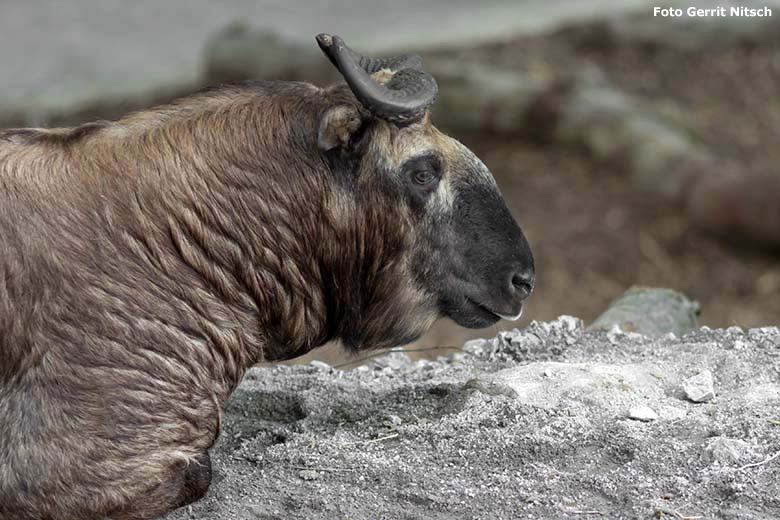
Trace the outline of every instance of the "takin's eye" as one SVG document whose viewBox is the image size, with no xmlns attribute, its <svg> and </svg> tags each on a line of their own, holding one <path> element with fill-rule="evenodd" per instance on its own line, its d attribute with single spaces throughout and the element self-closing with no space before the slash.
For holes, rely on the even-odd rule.
<svg viewBox="0 0 780 520">
<path fill-rule="evenodd" d="M 436 174 L 431 170 L 418 170 L 413 173 L 413 182 L 417 185 L 422 186 L 426 186 L 438 180 Z"/>
<path fill-rule="evenodd" d="M 434 189 L 438 183 L 441 177 L 441 168 L 439 159 L 435 155 L 430 154 L 416 157 L 411 159 L 404 164 L 403 169 L 404 174 L 414 191 L 421 195 L 425 195 Z"/>
</svg>

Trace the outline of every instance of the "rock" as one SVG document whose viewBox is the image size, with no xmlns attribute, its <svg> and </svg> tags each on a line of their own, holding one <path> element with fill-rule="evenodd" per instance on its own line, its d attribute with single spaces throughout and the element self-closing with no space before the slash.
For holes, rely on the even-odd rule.
<svg viewBox="0 0 780 520">
<path fill-rule="evenodd" d="M 754 454 L 753 447 L 748 443 L 739 439 L 733 439 L 725 437 L 717 437 L 710 440 L 706 447 L 706 451 L 711 455 L 713 461 L 725 466 L 735 464 L 750 459 Z"/>
<path fill-rule="evenodd" d="M 538 362 L 528 365 L 523 365 L 502 371 L 487 379 L 483 379 L 485 386 L 495 385 L 512 389 L 517 400 L 526 404 L 549 409 L 574 406 L 587 407 L 592 415 L 602 415 L 611 417 L 624 416 L 626 408 L 640 399 L 656 399 L 664 394 L 659 379 L 652 375 L 654 368 L 637 365 L 620 365 L 593 363 L 576 363 Z"/>
<path fill-rule="evenodd" d="M 717 173 L 701 177 L 692 187 L 687 200 L 687 210 L 693 221 L 701 227 L 718 235 L 737 242 L 751 242 L 775 248 L 780 247 L 780 206 L 777 202 L 777 193 L 780 193 L 780 174 L 776 172 L 752 172 L 739 165 L 728 165 L 712 171 Z"/>
<path fill-rule="evenodd" d="M 477 391 L 490 396 L 499 396 L 501 395 L 512 398 L 517 398 L 517 392 L 511 387 L 504 384 L 476 379 L 465 382 L 464 388 Z"/>
<path fill-rule="evenodd" d="M 492 344 L 489 340 L 483 339 L 474 339 L 466 342 L 463 346 L 463 351 L 470 354 L 475 355 L 481 355 L 491 348 Z"/>
<path fill-rule="evenodd" d="M 242 22 L 237 22 L 229 25 L 211 37 L 207 43 L 204 52 L 204 73 L 206 82 L 210 84 L 229 81 L 252 79 L 275 80 L 279 79 L 312 81 L 316 78 L 336 78 L 335 73 L 331 72 L 332 66 L 325 60 L 313 40 L 307 45 L 297 41 L 293 42 L 272 31 L 255 29 Z"/>
<path fill-rule="evenodd" d="M 318 360 L 313 360 L 308 364 L 311 366 L 317 368 L 321 370 L 329 370 L 332 368 L 328 363 Z"/>
<path fill-rule="evenodd" d="M 516 71 L 495 68 L 481 63 L 446 60 L 427 61 L 425 66 L 435 77 L 440 88 L 437 101 L 433 108 L 432 117 L 436 124 L 444 128 L 465 131 L 487 130 L 509 132 L 516 132 L 523 129 L 527 112 L 541 92 L 546 83 L 542 80 Z"/>
<path fill-rule="evenodd" d="M 558 354 L 566 347 L 573 345 L 583 333 L 583 325 L 582 320 L 564 315 L 551 322 L 532 322 L 526 330 L 515 329 L 507 331 L 501 331 L 493 341 L 489 357 L 496 359 L 530 360 L 535 359 L 548 359 Z M 544 344 L 539 337 L 543 335 L 552 335 L 560 339 L 561 344 Z"/>
<path fill-rule="evenodd" d="M 268 518 L 267 514 L 266 509 L 258 505 L 251 504 L 245 506 L 244 511 L 247 514 L 252 518 L 260 519 L 264 519 Z"/>
<path fill-rule="evenodd" d="M 314 470 L 310 470 L 306 469 L 308 470 L 302 470 L 298 472 L 298 476 L 303 480 L 310 481 L 315 480 L 319 478 L 319 473 Z"/>
<path fill-rule="evenodd" d="M 683 381 L 683 390 L 687 398 L 691 401 L 699 403 L 712 400 L 715 396 L 713 376 L 709 370 L 704 370 L 698 374 Z"/>
<path fill-rule="evenodd" d="M 748 329 L 748 335 L 750 339 L 758 341 L 767 339 L 772 340 L 780 340 L 780 327 L 759 327 L 755 328 Z"/>
<path fill-rule="evenodd" d="M 694 143 L 685 131 L 653 114 L 641 113 L 627 119 L 625 127 L 626 136 L 631 142 L 627 158 L 631 184 L 634 189 L 641 192 L 660 194 L 673 199 L 684 198 L 686 185 L 700 178 L 704 172 L 710 172 L 715 165 L 715 160 L 708 151 Z"/>
<path fill-rule="evenodd" d="M 395 371 L 400 370 L 403 368 L 408 368 L 413 364 L 408 354 L 404 351 L 398 350 L 400 351 L 392 351 L 387 354 L 373 360 L 372 364 L 378 367 L 389 369 Z"/>
<path fill-rule="evenodd" d="M 561 315 L 552 323 L 566 333 L 575 333 L 582 330 L 584 327 L 583 321 L 579 318 L 567 315 Z"/>
<path fill-rule="evenodd" d="M 659 110 L 614 88 L 600 80 L 594 81 L 590 78 L 599 77 L 586 69 L 572 73 L 569 77 L 548 84 L 528 110 L 525 124 L 537 137 L 563 144 L 583 148 L 598 159 L 619 161 L 626 169 L 636 190 L 660 194 L 673 198 L 683 197 L 687 183 L 701 174 L 712 170 L 711 154 L 693 141 L 685 130 L 663 116 Z"/>
<path fill-rule="evenodd" d="M 689 17 L 686 10 L 689 5 L 679 2 L 676 6 L 672 1 L 671 6 L 682 8 L 683 17 L 671 19 L 665 19 L 652 16 L 618 17 L 581 24 L 567 26 L 558 31 L 559 36 L 580 47 L 611 49 L 630 47 L 639 47 L 648 51 L 668 50 L 674 52 L 716 52 L 723 49 L 739 46 L 760 45 L 771 45 L 780 42 L 780 25 L 775 17 Z M 698 2 L 695 6 L 704 8 L 721 7 L 722 2 Z"/>
<path fill-rule="evenodd" d="M 617 324 L 613 324 L 607 332 L 607 338 L 611 345 L 615 345 L 619 344 L 622 338 L 626 335 L 624 331 Z"/>
<path fill-rule="evenodd" d="M 450 360 L 454 363 L 461 363 L 465 361 L 467 356 L 464 353 L 460 352 L 455 352 L 449 355 Z"/>
<path fill-rule="evenodd" d="M 650 407 L 643 405 L 633 407 L 629 410 L 628 417 L 632 419 L 644 422 L 649 422 L 658 419 L 658 414 Z"/>
<path fill-rule="evenodd" d="M 697 318 L 700 308 L 698 303 L 689 299 L 681 293 L 668 289 L 640 287 L 633 287 L 609 305 L 608 309 L 591 324 L 589 329 L 610 331 L 616 326 L 627 332 L 636 332 L 648 336 L 659 337 L 672 332 L 678 337 L 697 329 Z"/>
</svg>

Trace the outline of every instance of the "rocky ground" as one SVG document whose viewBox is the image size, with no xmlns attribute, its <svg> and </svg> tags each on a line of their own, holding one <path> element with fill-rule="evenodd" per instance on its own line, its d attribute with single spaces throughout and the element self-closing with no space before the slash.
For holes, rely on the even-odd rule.
<svg viewBox="0 0 780 520">
<path fill-rule="evenodd" d="M 605 518 L 616 519 L 763 519 L 780 517 L 780 328 L 710 330 L 705 327 L 685 334 L 663 333 L 654 324 L 675 321 L 677 330 L 690 329 L 693 307 L 678 299 L 682 320 L 626 314 L 635 295 L 630 294 L 601 319 L 597 330 L 584 329 L 580 320 L 565 316 L 550 322 L 533 322 L 527 329 L 502 332 L 495 339 L 472 341 L 450 356 L 413 362 L 403 353 L 392 353 L 345 372 L 316 361 L 308 365 L 264 367 L 251 370 L 229 404 L 222 435 L 212 452 L 216 477 L 206 499 L 168 515 L 166 520 L 280 518 L 321 519 L 344 518 L 401 519 Z M 608 325 L 610 315 L 626 327 L 653 333 L 647 336 Z"/>
</svg>

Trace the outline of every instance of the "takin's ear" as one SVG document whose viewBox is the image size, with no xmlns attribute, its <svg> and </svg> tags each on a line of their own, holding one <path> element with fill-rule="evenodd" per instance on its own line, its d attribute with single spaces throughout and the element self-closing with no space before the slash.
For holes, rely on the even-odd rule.
<svg viewBox="0 0 780 520">
<path fill-rule="evenodd" d="M 323 152 L 328 151 L 340 146 L 345 148 L 348 144 L 351 137 L 362 125 L 362 120 L 359 112 L 354 106 L 346 105 L 337 105 L 327 109 L 323 114 L 319 122 L 318 137 L 318 143 L 319 147 Z"/>
</svg>

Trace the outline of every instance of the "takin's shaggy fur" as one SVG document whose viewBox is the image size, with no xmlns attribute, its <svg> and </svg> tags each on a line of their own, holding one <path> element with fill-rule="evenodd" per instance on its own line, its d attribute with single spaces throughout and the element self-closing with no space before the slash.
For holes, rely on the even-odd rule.
<svg viewBox="0 0 780 520">
<path fill-rule="evenodd" d="M 525 247 L 486 169 L 462 145 L 438 132 L 426 119 L 401 128 L 371 117 L 343 84 L 321 90 L 309 84 L 269 82 L 227 86 L 199 93 L 163 108 L 135 114 L 117 122 L 100 122 L 72 129 L 0 131 L 0 519 L 150 519 L 203 496 L 211 479 L 208 451 L 218 436 L 223 405 L 247 368 L 258 362 L 292 358 L 334 339 L 353 349 L 395 345 L 416 338 L 447 310 L 447 298 L 429 288 L 440 283 L 435 266 L 453 254 L 447 245 L 459 243 L 450 223 L 458 191 L 469 185 L 481 191 L 485 204 L 500 205 L 495 244 L 509 236 L 516 249 Z M 409 195 L 393 172 L 421 153 L 440 164 L 442 182 L 430 193 Z M 482 325 L 454 312 L 465 325 Z"/>
</svg>

